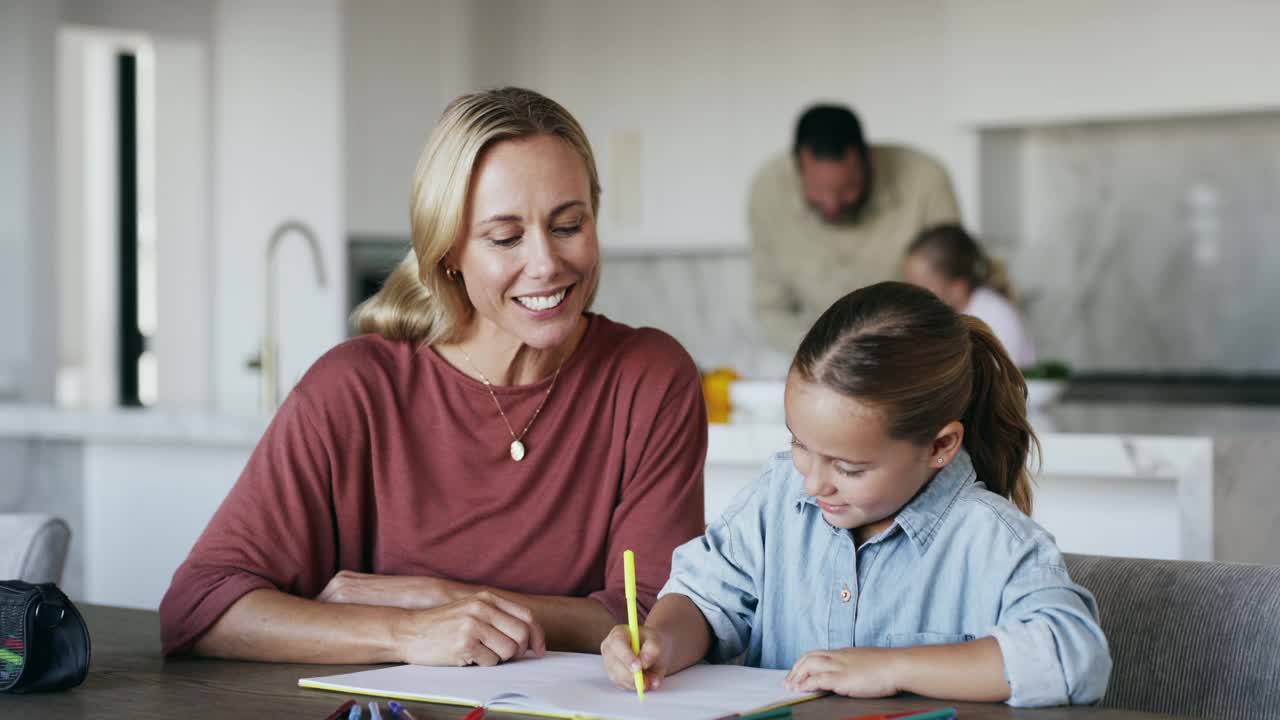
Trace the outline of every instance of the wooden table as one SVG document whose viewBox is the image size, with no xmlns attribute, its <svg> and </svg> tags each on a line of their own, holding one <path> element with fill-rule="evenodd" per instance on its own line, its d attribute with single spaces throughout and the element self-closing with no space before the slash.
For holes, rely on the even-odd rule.
<svg viewBox="0 0 1280 720">
<path fill-rule="evenodd" d="M 296 687 L 298 678 L 354 671 L 361 667 L 268 664 L 188 658 L 161 659 L 158 618 L 155 612 L 86 605 L 80 608 L 89 626 L 93 642 L 91 672 L 83 685 L 70 691 L 39 695 L 0 695 L 0 718 L 47 718 L 57 720 L 88 718 L 113 718 L 121 720 L 254 720 L 268 718 L 322 720 L 348 697 L 341 694 Z M 1168 716 L 1087 707 L 1020 710 L 1001 705 L 950 703 L 913 698 L 864 701 L 827 697 L 796 706 L 793 713 L 797 720 L 829 720 L 876 713 L 955 706 L 963 720 L 1018 718 L 1041 720 L 1157 720 Z M 444 720 L 462 717 L 468 709 L 406 702 L 418 720 Z M 490 714 L 514 719 L 521 716 L 505 713 Z"/>
</svg>

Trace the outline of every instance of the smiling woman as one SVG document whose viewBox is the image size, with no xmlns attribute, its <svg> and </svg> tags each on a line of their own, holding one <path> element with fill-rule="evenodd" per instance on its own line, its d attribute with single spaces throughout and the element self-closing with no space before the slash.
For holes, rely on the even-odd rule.
<svg viewBox="0 0 1280 720">
<path fill-rule="evenodd" d="M 582 159 L 567 142 L 553 136 L 544 135 L 500 143 L 484 151 L 477 164 L 470 199 L 470 230 L 443 258 L 447 271 L 463 286 L 474 316 L 457 341 L 439 346 L 446 357 L 472 346 L 487 360 L 488 368 L 476 367 L 484 379 L 489 368 L 503 386 L 545 378 L 548 365 L 557 367 L 587 325 L 582 311 L 595 293 L 599 264 L 598 242 L 589 191 L 591 183 Z M 513 362 L 506 357 L 512 344 L 521 346 Z"/>
<path fill-rule="evenodd" d="M 672 549 L 702 531 L 702 470 L 708 436 L 697 368 L 675 340 L 654 329 L 633 329 L 589 312 L 600 272 L 596 219 L 600 190 L 590 145 L 576 121 L 559 104 L 528 90 L 507 88 L 459 97 L 445 112 L 419 160 L 411 201 L 413 248 L 377 294 L 358 308 L 353 316 L 363 335 L 334 348 L 315 364 L 286 400 L 234 488 L 178 572 L 161 607 L 165 651 L 278 661 L 489 665 L 548 648 L 595 652 L 612 624 L 626 619 L 622 549 L 636 550 L 641 609 L 646 611 L 667 576 Z"/>
</svg>

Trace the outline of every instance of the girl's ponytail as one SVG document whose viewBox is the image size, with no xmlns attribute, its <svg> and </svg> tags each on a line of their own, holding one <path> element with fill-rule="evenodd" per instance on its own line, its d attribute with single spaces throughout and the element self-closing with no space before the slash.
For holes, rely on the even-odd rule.
<svg viewBox="0 0 1280 720">
<path fill-rule="evenodd" d="M 1031 473 L 1027 463 L 1030 450 L 1034 444 L 1039 458 L 1039 444 L 1026 413 L 1026 383 L 1020 371 L 987 325 L 979 319 L 969 316 L 961 316 L 967 328 L 972 346 L 971 364 L 973 375 L 972 396 L 962 419 L 965 431 L 963 444 L 970 456 L 978 476 L 990 490 L 1009 499 L 1026 514 L 1031 514 Z"/>
</svg>

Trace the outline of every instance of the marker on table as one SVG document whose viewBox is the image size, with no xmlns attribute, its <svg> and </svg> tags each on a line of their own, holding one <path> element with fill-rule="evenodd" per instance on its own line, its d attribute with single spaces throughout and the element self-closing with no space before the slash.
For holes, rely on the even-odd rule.
<svg viewBox="0 0 1280 720">
<path fill-rule="evenodd" d="M 355 703 L 351 708 L 347 717 L 347 720 L 361 720 L 363 708 L 359 703 Z"/>
<path fill-rule="evenodd" d="M 627 606 L 629 633 L 633 652 L 638 658 L 640 651 L 640 645 L 638 621 L 636 580 L 634 553 L 629 549 L 624 551 L 624 577 Z M 634 678 L 637 695 L 640 700 L 644 700 L 644 688 L 645 682 L 642 670 L 635 670 Z"/>
<path fill-rule="evenodd" d="M 414 716 L 401 704 L 395 701 L 390 701 L 388 704 L 392 717 L 396 720 L 415 720 Z"/>
<path fill-rule="evenodd" d="M 485 714 L 484 706 L 478 706 L 475 708 L 462 718 L 462 720 L 481 720 Z"/>
<path fill-rule="evenodd" d="M 847 720 L 953 720 L 958 717 L 957 712 L 954 708 L 943 708 L 938 710 L 924 711 L 912 711 L 889 714 L 862 716 L 844 719 Z"/>
<path fill-rule="evenodd" d="M 382 718 L 377 701 L 372 701 L 368 703 L 371 720 L 382 720 Z"/>
<path fill-rule="evenodd" d="M 790 706 L 783 706 L 764 710 L 759 712 L 736 716 L 738 720 L 779 720 L 790 719 L 792 716 L 792 710 Z"/>
</svg>

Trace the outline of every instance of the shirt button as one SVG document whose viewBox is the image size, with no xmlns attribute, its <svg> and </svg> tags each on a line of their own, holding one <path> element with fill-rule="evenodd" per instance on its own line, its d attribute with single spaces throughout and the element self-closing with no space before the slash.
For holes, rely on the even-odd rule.
<svg viewBox="0 0 1280 720">
<path fill-rule="evenodd" d="M 850 602 L 852 596 L 849 588 L 846 583 L 842 588 L 840 592 L 840 598 L 843 603 L 847 603 Z"/>
</svg>

